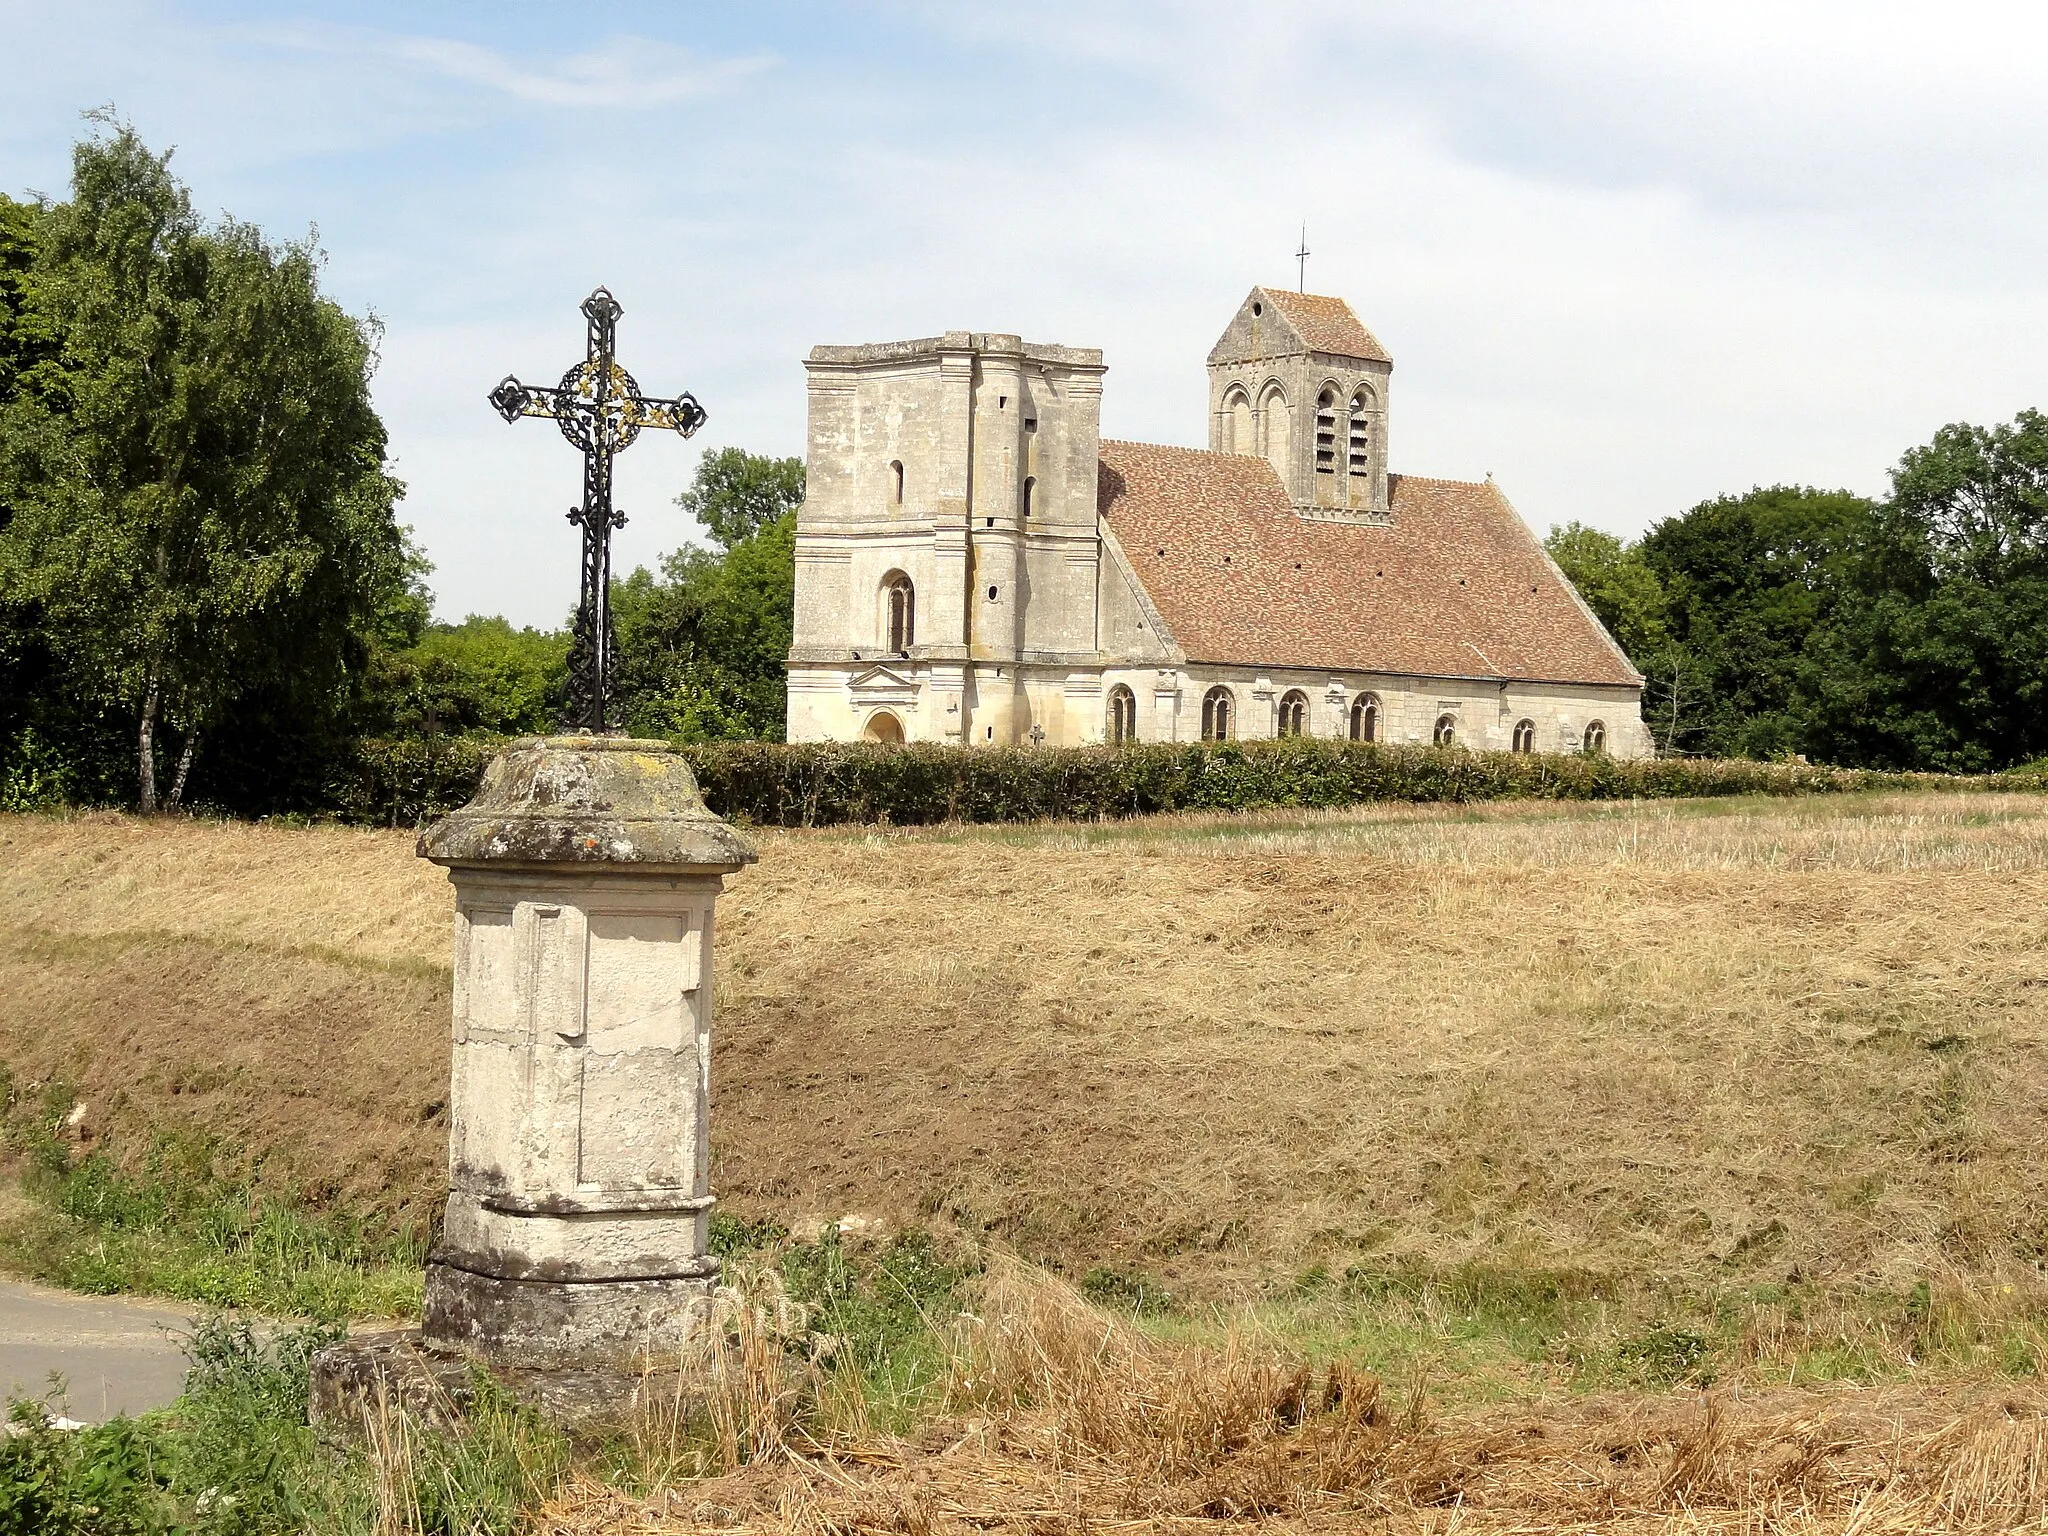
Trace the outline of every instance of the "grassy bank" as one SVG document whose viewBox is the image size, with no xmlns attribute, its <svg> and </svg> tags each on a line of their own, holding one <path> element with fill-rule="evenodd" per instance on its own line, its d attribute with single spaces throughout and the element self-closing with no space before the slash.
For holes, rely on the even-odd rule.
<svg viewBox="0 0 2048 1536">
<path fill-rule="evenodd" d="M 417 1315 L 425 1244 L 421 1228 L 305 1202 L 262 1185 L 258 1166 L 189 1129 L 181 1136 L 160 1134 L 124 1165 L 103 1149 L 80 1146 L 68 1133 L 84 1103 L 61 1079 L 25 1088 L 0 1066 L 0 1145 L 14 1171 L 13 1197 L 0 1206 L 0 1243 L 7 1270 L 44 1282 L 92 1294 L 133 1293 L 340 1325 L 354 1319 Z"/>
<path fill-rule="evenodd" d="M 599 1440 L 577 1443 L 480 1379 L 477 1400 L 452 1422 L 428 1422 L 389 1404 L 374 1408 L 352 1434 L 317 1432 L 307 1423 L 307 1370 L 312 1351 L 342 1335 L 337 1323 L 262 1326 L 218 1312 L 201 1321 L 187 1345 L 191 1366 L 182 1398 L 167 1410 L 77 1430 L 63 1425 L 64 1395 L 12 1403 L 0 1442 L 0 1536 L 112 1536 L 134 1532 L 442 1532 L 479 1536 L 530 1529 L 534 1508 L 569 1485 L 571 1468 L 622 1496 L 656 1496 L 760 1459 L 789 1435 L 876 1438 L 916 1429 L 942 1400 L 952 1360 L 949 1333 L 970 1276 L 917 1234 L 849 1251 L 831 1234 L 807 1240 L 725 1219 L 714 1242 L 728 1262 L 730 1283 L 718 1298 L 717 1328 L 688 1361 L 697 1388 L 682 1405 L 661 1400 Z M 356 1291 L 333 1282 L 321 1295 L 333 1308 L 375 1294 L 389 1266 L 360 1256 L 321 1256 L 313 1271 L 355 1271 Z M 39 1206 L 63 1188 L 39 1179 Z M 58 1213 L 46 1208 L 24 1218 L 31 1226 Z"/>
<path fill-rule="evenodd" d="M 2034 895 L 2048 864 L 2048 798 L 1973 793 L 1589 806 L 1537 804 L 1177 818 L 1105 825 L 764 834 L 761 863 L 731 880 L 719 917 L 712 1180 L 729 1210 L 802 1230 L 845 1215 L 1011 1248 L 1076 1278 L 1104 1267 L 1195 1299 L 1249 1297 L 1310 1272 L 1450 1273 L 1472 1264 L 1685 1290 L 1811 1283 L 1908 1296 L 1921 1281 L 2025 1288 L 2043 1250 L 2048 1190 L 2048 928 Z M 373 1236 L 426 1229 L 436 1210 L 445 1152 L 448 887 L 399 834 L 92 818 L 0 820 L 16 900 L 0 923 L 0 1053 L 18 1085 L 63 1082 L 83 1104 L 68 1143 L 140 1177 L 153 1147 L 190 1136 L 235 1149 L 257 1195 L 365 1221 Z"/>
<path fill-rule="evenodd" d="M 1041 1273 L 1008 1262 L 919 1292 L 900 1244 L 859 1259 L 823 1244 L 736 1266 L 710 1332 L 684 1360 L 691 1390 L 647 1405 L 607 1443 L 579 1446 L 489 1391 L 463 1419 L 434 1428 L 391 1408 L 370 1411 L 357 1442 L 323 1442 L 304 1425 L 304 1357 L 316 1333 L 261 1342 L 229 1323 L 201 1330 L 185 1398 L 165 1413 L 67 1434 L 29 1405 L 0 1444 L 0 1531 L 72 1536 L 137 1531 L 593 1535 L 731 1532 L 1041 1533 L 1049 1529 L 1481 1532 L 1893 1533 L 2037 1529 L 2048 1519 L 2048 1399 L 2035 1385 L 1928 1370 L 1909 1387 L 1827 1391 L 1788 1386 L 1527 1398 L 1490 1406 L 1444 1400 L 1426 1377 L 1394 1380 L 1341 1353 L 1319 1355 L 1241 1315 L 1198 1340 L 1132 1324 Z M 817 1288 L 818 1272 L 843 1263 L 850 1280 Z M 892 1381 L 884 1360 L 917 1362 Z"/>
</svg>

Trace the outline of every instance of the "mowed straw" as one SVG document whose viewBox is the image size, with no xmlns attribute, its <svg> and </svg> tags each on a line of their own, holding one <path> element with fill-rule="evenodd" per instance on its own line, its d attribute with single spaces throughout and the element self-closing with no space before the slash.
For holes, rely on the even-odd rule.
<svg viewBox="0 0 2048 1536">
<path fill-rule="evenodd" d="M 1093 1309 L 1060 1282 L 1016 1265 L 994 1271 L 956 1338 L 947 1410 L 910 1438 L 795 1442 L 726 1475 L 634 1497 L 585 1477 L 572 1480 L 536 1515 L 535 1528 L 568 1536 L 698 1533 L 1185 1531 L 1249 1525 L 1279 1531 L 1880 1533 L 2048 1529 L 2048 1398 L 2038 1391 L 1960 1384 L 1856 1390 L 1683 1393 L 1517 1405 L 1430 1418 L 1417 1403 L 1388 1403 L 1370 1376 L 1336 1365 L 1311 1366 L 1270 1339 L 1241 1334 L 1214 1346 L 1163 1342 Z"/>
</svg>

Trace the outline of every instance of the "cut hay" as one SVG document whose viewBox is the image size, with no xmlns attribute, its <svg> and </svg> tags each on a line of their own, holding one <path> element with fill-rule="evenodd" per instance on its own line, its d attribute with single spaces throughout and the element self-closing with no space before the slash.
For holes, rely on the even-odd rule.
<svg viewBox="0 0 2048 1536">
<path fill-rule="evenodd" d="M 1270 1341 L 1242 1335 L 1215 1347 L 1164 1344 L 1102 1314 L 1057 1282 L 1013 1267 L 997 1273 L 961 1333 L 949 1399 L 913 1438 L 791 1440 L 748 1466 L 636 1497 L 586 1478 L 570 1479 L 535 1517 L 535 1528 L 561 1536 L 897 1532 L 1199 1531 L 1249 1525 L 1279 1531 L 1879 1533 L 2048 1529 L 2048 1394 L 1984 1386 L 1612 1395 L 1430 1416 L 1419 1401 L 1388 1402 L 1371 1376 L 1334 1364 L 1311 1366 Z"/>
</svg>

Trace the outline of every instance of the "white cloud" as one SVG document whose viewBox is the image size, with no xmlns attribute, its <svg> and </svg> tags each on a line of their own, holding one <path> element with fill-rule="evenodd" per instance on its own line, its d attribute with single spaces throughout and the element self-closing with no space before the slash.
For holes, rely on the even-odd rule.
<svg viewBox="0 0 2048 1536">
<path fill-rule="evenodd" d="M 594 49 L 559 57 L 546 69 L 522 66 L 500 51 L 452 38 L 319 24 L 250 29 L 249 37 L 272 45 L 328 54 L 394 60 L 434 75 L 481 85 L 521 101 L 563 107 L 657 108 L 722 92 L 739 80 L 772 67 L 776 58 L 767 53 L 731 58 L 707 58 L 689 49 L 646 37 L 613 36 Z"/>
<path fill-rule="evenodd" d="M 602 281 L 626 304 L 622 356 L 650 392 L 697 391 L 712 419 L 691 445 L 651 435 L 621 462 L 622 563 L 651 560 L 690 532 L 669 502 L 705 446 L 801 452 L 806 349 L 970 326 L 1106 348 L 1105 428 L 1124 437 L 1204 441 L 1204 352 L 1248 285 L 1292 280 L 1298 224 L 1309 222 L 1309 286 L 1348 295 L 1395 355 L 1393 458 L 1412 472 L 1497 476 L 1534 525 L 1575 517 L 1629 532 L 1715 493 L 1784 480 L 1881 490 L 1888 465 L 1946 420 L 1999 420 L 2048 396 L 2048 24 L 2015 7 L 1576 0 L 1380 0 L 1347 6 L 1042 0 L 1027 10 L 977 5 L 724 13 L 697 50 L 648 39 L 558 45 L 581 19 L 524 11 L 482 32 L 466 14 L 423 10 L 407 32 L 302 26 L 264 37 L 136 12 L 96 31 L 26 10 L 39 63 L 0 112 L 0 144 L 21 144 L 28 113 L 48 116 L 34 165 L 58 165 L 74 107 L 114 95 L 156 142 L 173 142 L 201 200 L 287 230 L 319 220 L 342 299 L 390 323 L 378 392 L 446 613 L 503 610 L 523 622 L 556 622 L 573 595 L 574 455 L 535 422 L 507 428 L 481 398 L 506 371 L 547 379 L 582 352 L 577 301 Z"/>
</svg>

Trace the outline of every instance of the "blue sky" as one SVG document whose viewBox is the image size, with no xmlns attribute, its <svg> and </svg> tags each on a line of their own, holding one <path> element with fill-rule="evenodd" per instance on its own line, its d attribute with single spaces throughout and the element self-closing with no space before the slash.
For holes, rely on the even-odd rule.
<svg viewBox="0 0 2048 1536">
<path fill-rule="evenodd" d="M 1391 458 L 1397 471 L 1499 480 L 1537 531 L 1570 517 L 1631 533 L 1706 496 L 1784 480 L 1878 491 L 1898 453 L 1950 420 L 2002 420 L 2048 396 L 2048 15 L 2022 5 L 1569 0 L 1007 5 L 145 5 L 0 1 L 8 90 L 0 96 L 0 189 L 61 194 L 81 110 L 111 101 L 174 160 L 200 203 L 293 236 L 317 225 L 334 296 L 386 326 L 377 391 L 443 617 L 478 611 L 557 623 L 574 598 L 575 457 L 542 423 L 502 424 L 482 397 L 505 372 L 550 379 L 581 353 L 580 298 L 602 281 L 623 301 L 622 358 L 650 392 L 695 391 L 711 422 L 690 444 L 650 433 L 621 462 L 622 562 L 650 561 L 695 533 L 670 503 L 705 446 L 802 452 L 802 356 L 810 346 L 986 328 L 1107 350 L 1106 433 L 1202 445 L 1204 355 L 1248 286 L 1292 281 L 1298 228 L 1308 224 L 1310 289 L 1346 295 L 1395 356 Z"/>
</svg>

